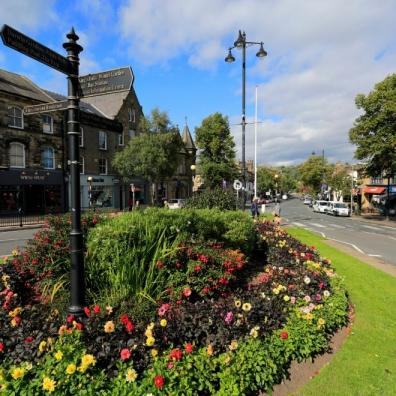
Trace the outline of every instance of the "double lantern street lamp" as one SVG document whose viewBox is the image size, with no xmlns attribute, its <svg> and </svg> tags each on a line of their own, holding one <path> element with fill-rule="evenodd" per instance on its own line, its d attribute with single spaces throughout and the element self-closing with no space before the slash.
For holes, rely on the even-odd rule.
<svg viewBox="0 0 396 396">
<path fill-rule="evenodd" d="M 234 46 L 229 48 L 227 57 L 225 59 L 226 63 L 231 63 L 235 61 L 235 59 L 231 52 L 235 48 L 242 49 L 242 172 L 243 186 L 246 192 L 247 189 L 246 178 L 245 144 L 245 134 L 246 124 L 245 113 L 246 91 L 246 49 L 248 46 L 259 45 L 260 47 L 259 51 L 255 54 L 259 58 L 264 58 L 267 54 L 263 47 L 263 42 L 252 42 L 246 40 L 246 33 L 239 30 L 239 34 L 237 39 L 234 43 Z M 246 200 L 245 193 L 244 196 L 244 204 Z"/>
</svg>

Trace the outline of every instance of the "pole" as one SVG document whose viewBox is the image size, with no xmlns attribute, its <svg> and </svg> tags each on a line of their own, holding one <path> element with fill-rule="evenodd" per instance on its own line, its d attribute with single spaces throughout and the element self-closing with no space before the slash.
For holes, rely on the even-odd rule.
<svg viewBox="0 0 396 396">
<path fill-rule="evenodd" d="M 247 189 L 246 180 L 246 172 L 245 149 L 245 133 L 246 125 L 245 112 L 246 90 L 246 35 L 244 31 L 243 33 L 242 59 L 242 172 L 243 186 L 246 190 L 243 190 L 243 210 L 245 209 L 246 203 L 246 193 Z"/>
<path fill-rule="evenodd" d="M 350 199 L 351 205 L 351 216 L 353 213 L 353 195 L 354 181 L 354 177 L 353 168 L 352 166 L 351 182 L 351 195 Z"/>
<path fill-rule="evenodd" d="M 67 119 L 67 127 L 70 174 L 71 202 L 71 218 L 72 222 L 70 236 L 71 274 L 71 303 L 68 312 L 76 317 L 80 317 L 84 315 L 83 308 L 85 304 L 84 260 L 83 252 L 84 248 L 83 236 L 81 228 L 80 176 L 79 165 L 79 147 L 78 140 L 80 128 L 79 117 L 78 81 L 79 69 L 79 53 L 84 49 L 76 41 L 80 38 L 75 34 L 74 28 L 66 35 L 69 40 L 62 45 L 67 51 L 67 58 L 71 63 L 74 71 L 68 77 L 68 96 Z"/>
<path fill-rule="evenodd" d="M 387 193 L 386 210 L 386 220 L 389 220 L 390 202 L 390 175 L 388 175 L 387 182 Z"/>
<path fill-rule="evenodd" d="M 254 140 L 254 198 L 257 198 L 257 120 L 258 92 L 258 87 L 256 84 L 255 91 L 255 119 Z"/>
</svg>

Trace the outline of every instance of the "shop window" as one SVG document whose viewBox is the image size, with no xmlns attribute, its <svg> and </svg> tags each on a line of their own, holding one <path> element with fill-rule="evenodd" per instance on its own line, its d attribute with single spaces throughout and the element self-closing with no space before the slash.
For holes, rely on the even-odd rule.
<svg viewBox="0 0 396 396">
<path fill-rule="evenodd" d="M 55 168 L 54 149 L 50 147 L 46 147 L 42 150 L 42 154 L 41 163 L 43 168 L 46 169 L 53 169 Z"/>
<path fill-rule="evenodd" d="M 118 145 L 123 146 L 124 146 L 124 134 L 123 130 L 120 134 L 119 132 L 118 139 Z"/>
<path fill-rule="evenodd" d="M 84 147 L 84 131 L 82 127 L 80 128 L 79 141 L 79 147 Z"/>
<path fill-rule="evenodd" d="M 99 174 L 107 175 L 107 159 L 101 158 L 100 158 L 98 162 L 99 164 Z"/>
<path fill-rule="evenodd" d="M 43 116 L 42 114 L 43 132 L 45 133 L 52 134 L 53 132 L 53 119 L 51 116 L 44 114 Z"/>
<path fill-rule="evenodd" d="M 8 112 L 9 122 L 8 126 L 11 127 L 23 129 L 24 125 L 23 118 L 23 112 L 21 108 L 13 106 L 8 108 Z"/>
<path fill-rule="evenodd" d="M 107 150 L 107 133 L 102 131 L 99 131 L 99 149 L 102 150 Z"/>
<path fill-rule="evenodd" d="M 132 138 L 136 136 L 136 131 L 134 130 L 129 130 L 128 134 L 130 139 L 131 138 Z"/>
<path fill-rule="evenodd" d="M 12 142 L 10 145 L 9 157 L 10 163 L 10 167 L 17 168 L 25 168 L 25 148 L 24 144 L 16 142 Z"/>
</svg>

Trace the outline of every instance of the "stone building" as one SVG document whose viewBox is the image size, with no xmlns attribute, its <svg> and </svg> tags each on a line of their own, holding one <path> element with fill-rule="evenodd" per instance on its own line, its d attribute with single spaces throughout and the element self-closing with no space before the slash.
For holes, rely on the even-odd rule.
<svg viewBox="0 0 396 396">
<path fill-rule="evenodd" d="M 40 88 L 26 77 L 0 69 L 0 215 L 14 214 L 21 210 L 26 214 L 37 213 L 60 213 L 68 210 L 70 189 L 66 125 L 66 111 L 62 110 L 47 113 L 26 115 L 22 110 L 27 106 L 65 101 L 66 97 Z M 125 209 L 131 204 L 132 196 L 141 203 L 150 203 L 150 187 L 145 180 L 133 176 L 125 183 L 111 166 L 115 153 L 123 149 L 136 134 L 139 121 L 143 114 L 142 108 L 132 85 L 127 89 L 84 97 L 80 102 L 80 121 L 81 133 L 79 137 L 81 207 L 86 208 L 92 207 Z M 196 149 L 187 125 L 183 131 L 182 139 L 185 145 L 178 158 L 179 165 L 175 176 L 160 185 L 158 195 L 166 199 L 188 197 L 191 193 L 192 175 L 190 166 L 195 163 Z M 132 195 L 131 185 L 135 187 Z"/>
</svg>

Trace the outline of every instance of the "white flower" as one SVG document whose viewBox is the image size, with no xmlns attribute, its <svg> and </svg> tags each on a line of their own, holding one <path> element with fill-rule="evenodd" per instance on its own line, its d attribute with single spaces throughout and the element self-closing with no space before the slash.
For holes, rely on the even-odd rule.
<svg viewBox="0 0 396 396">
<path fill-rule="evenodd" d="M 311 281 L 309 277 L 307 275 L 304 279 L 304 283 L 308 285 L 308 283 L 309 285 Z"/>
<path fill-rule="evenodd" d="M 325 297 L 329 297 L 330 296 L 330 292 L 327 290 L 326 289 L 323 293 L 324 298 Z"/>
</svg>

